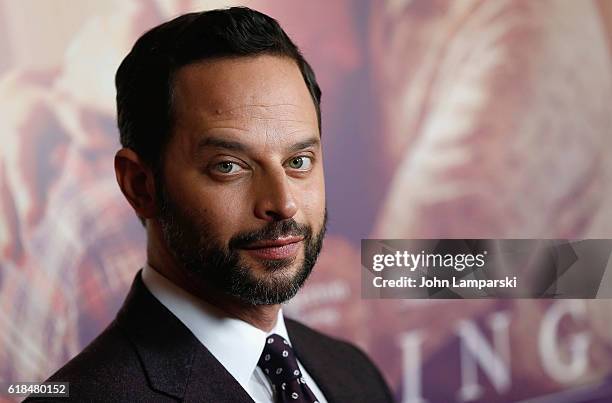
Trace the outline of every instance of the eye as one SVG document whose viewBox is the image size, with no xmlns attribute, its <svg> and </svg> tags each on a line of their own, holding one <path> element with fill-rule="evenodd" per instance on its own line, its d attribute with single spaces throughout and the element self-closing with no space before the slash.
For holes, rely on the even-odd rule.
<svg viewBox="0 0 612 403">
<path fill-rule="evenodd" d="M 229 174 L 234 173 L 242 169 L 237 163 L 230 161 L 224 161 L 215 165 L 214 168 L 217 171 L 223 174 Z"/>
<path fill-rule="evenodd" d="M 312 158 L 305 156 L 300 156 L 292 158 L 288 161 L 288 166 L 292 169 L 306 171 L 310 169 L 312 165 Z"/>
</svg>

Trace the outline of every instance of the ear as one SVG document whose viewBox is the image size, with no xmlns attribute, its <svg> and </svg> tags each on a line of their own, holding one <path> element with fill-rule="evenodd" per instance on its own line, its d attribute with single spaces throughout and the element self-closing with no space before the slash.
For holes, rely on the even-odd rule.
<svg viewBox="0 0 612 403">
<path fill-rule="evenodd" d="M 138 155 L 133 150 L 126 148 L 122 148 L 115 154 L 114 165 L 117 181 L 122 192 L 135 211 L 138 216 L 143 219 L 151 218 L 155 216 L 157 212 L 157 206 L 155 194 L 155 182 L 153 173 L 149 166 L 142 161 Z"/>
</svg>

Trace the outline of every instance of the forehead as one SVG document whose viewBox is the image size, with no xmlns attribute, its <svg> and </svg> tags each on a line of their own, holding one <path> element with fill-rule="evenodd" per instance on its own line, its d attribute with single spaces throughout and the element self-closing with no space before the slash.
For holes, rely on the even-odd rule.
<svg viewBox="0 0 612 403">
<path fill-rule="evenodd" d="M 312 128 L 317 126 L 316 110 L 312 99 L 297 64 L 290 58 L 276 56 L 263 55 L 254 57 L 244 57 L 217 59 L 184 66 L 175 74 L 173 104 L 176 125 L 201 131 L 220 126 L 247 130 L 255 125 L 271 129 Z"/>
</svg>

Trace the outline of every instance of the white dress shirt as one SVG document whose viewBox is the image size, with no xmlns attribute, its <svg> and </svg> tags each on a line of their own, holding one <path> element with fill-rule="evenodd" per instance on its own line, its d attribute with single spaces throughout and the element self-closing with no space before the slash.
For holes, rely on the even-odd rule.
<svg viewBox="0 0 612 403">
<path fill-rule="evenodd" d="M 194 296 L 168 280 L 149 265 L 145 265 L 142 274 L 143 282 L 156 299 L 178 318 L 227 370 L 245 390 L 256 403 L 274 403 L 275 397 L 269 380 L 257 364 L 263 351 L 267 335 L 278 334 L 291 343 L 284 321 L 282 309 L 279 310 L 276 324 L 272 330 L 267 333 L 241 320 L 229 317 L 217 308 Z M 327 403 L 323 394 L 312 378 L 298 360 L 299 367 L 308 386 L 320 403 Z"/>
</svg>

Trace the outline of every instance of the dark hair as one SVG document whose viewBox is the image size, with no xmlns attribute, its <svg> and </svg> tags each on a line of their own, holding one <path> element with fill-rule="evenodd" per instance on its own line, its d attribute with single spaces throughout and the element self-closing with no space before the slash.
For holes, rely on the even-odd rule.
<svg viewBox="0 0 612 403">
<path fill-rule="evenodd" d="M 122 146 L 132 149 L 147 163 L 151 166 L 157 176 L 162 166 L 161 162 L 164 149 L 170 137 L 173 125 L 172 101 L 174 75 L 179 68 L 200 61 L 218 58 L 254 56 L 264 54 L 283 56 L 293 59 L 299 68 L 315 105 L 320 131 L 321 127 L 320 106 L 321 92 L 312 69 L 276 20 L 264 14 L 245 7 L 232 8 L 185 14 L 150 30 L 140 37 L 119 67 L 116 76 L 118 124 Z"/>
</svg>

